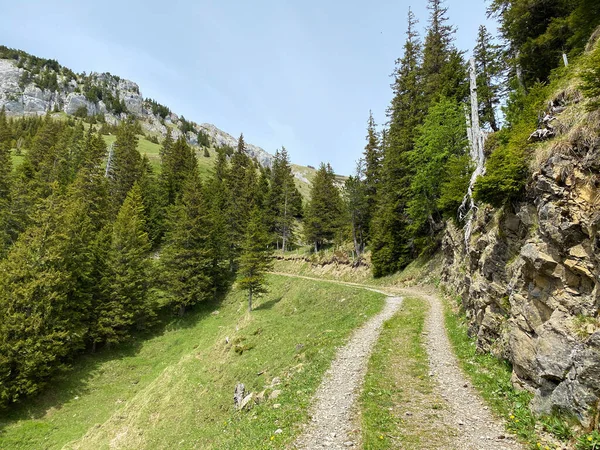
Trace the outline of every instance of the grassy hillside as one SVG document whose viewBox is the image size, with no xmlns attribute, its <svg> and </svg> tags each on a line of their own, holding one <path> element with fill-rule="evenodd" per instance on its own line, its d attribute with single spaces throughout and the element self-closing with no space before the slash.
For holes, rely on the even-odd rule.
<svg viewBox="0 0 600 450">
<path fill-rule="evenodd" d="M 207 304 L 186 318 L 174 320 L 154 336 L 142 337 L 120 348 L 83 356 L 71 371 L 54 381 L 43 396 L 30 400 L 3 418 L 0 423 L 0 448 L 21 449 L 95 448 L 200 448 L 204 449 L 279 448 L 293 439 L 299 423 L 306 421 L 309 402 L 337 348 L 352 330 L 378 311 L 383 303 L 383 296 L 368 291 L 325 283 L 270 276 L 271 292 L 262 299 L 253 313 L 247 314 L 243 293 L 234 291 L 219 305 Z M 247 390 L 257 393 L 270 386 L 277 376 L 282 383 L 266 390 L 267 395 L 275 389 L 282 391 L 278 398 L 257 404 L 249 411 L 236 412 L 231 400 L 236 382 L 244 382 Z"/>
</svg>

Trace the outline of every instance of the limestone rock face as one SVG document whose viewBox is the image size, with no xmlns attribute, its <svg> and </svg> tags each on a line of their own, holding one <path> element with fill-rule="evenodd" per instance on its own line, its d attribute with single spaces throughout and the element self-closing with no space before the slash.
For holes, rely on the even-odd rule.
<svg viewBox="0 0 600 450">
<path fill-rule="evenodd" d="M 469 320 L 469 331 L 477 340 L 478 347 L 510 361 L 513 367 L 513 384 L 536 394 L 531 407 L 538 413 L 548 413 L 557 408 L 574 414 L 585 424 L 589 423 L 591 411 L 600 402 L 600 210 L 598 206 L 600 179 L 600 138 L 584 140 L 571 139 L 572 151 L 551 155 L 532 176 L 526 188 L 526 198 L 522 203 L 499 210 L 484 206 L 477 211 L 470 243 L 466 249 L 463 231 L 449 223 L 442 245 L 445 260 L 442 281 L 448 289 L 460 295 Z"/>
<path fill-rule="evenodd" d="M 62 112 L 71 115 L 76 113 L 80 108 L 85 107 L 88 115 L 103 115 L 108 124 L 115 124 L 124 119 L 126 114 L 132 114 L 139 120 L 144 131 L 156 135 L 165 136 L 169 127 L 174 140 L 182 136 L 182 119 L 176 114 L 171 112 L 163 118 L 153 113 L 151 103 L 144 99 L 137 84 L 129 80 L 119 78 L 108 73 L 92 73 L 88 75 L 72 75 L 68 77 L 61 72 L 55 72 L 57 84 L 53 89 L 41 89 L 39 73 L 34 73 L 25 66 L 20 68 L 15 60 L 0 59 L 0 108 L 4 107 L 9 116 L 33 115 L 42 115 L 47 113 Z M 202 131 L 208 134 L 217 146 L 230 146 L 235 148 L 238 139 L 208 123 L 200 124 L 192 123 L 193 131 L 187 131 L 185 138 L 190 144 L 197 145 L 198 132 Z M 113 98 L 123 102 L 127 112 L 123 114 L 116 114 L 114 107 L 105 95 L 92 101 L 86 97 L 85 91 L 90 85 L 104 92 L 109 92 Z M 264 166 L 271 166 L 273 156 L 261 148 L 247 143 L 247 153 Z M 42 67 L 42 71 L 50 70 Z"/>
</svg>

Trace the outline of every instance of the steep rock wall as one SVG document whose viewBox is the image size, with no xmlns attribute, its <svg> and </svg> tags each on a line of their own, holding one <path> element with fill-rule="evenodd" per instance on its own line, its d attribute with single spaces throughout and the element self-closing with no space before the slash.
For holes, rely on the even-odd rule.
<svg viewBox="0 0 600 450">
<path fill-rule="evenodd" d="M 444 267 L 442 273 L 442 283 L 447 289 L 461 296 L 469 321 L 471 334 L 476 337 L 479 350 L 491 352 L 513 363 L 513 384 L 535 393 L 532 408 L 541 414 L 557 410 L 573 414 L 588 425 L 598 410 L 600 395 L 600 252 L 600 112 L 595 112 L 555 142 L 546 143 L 545 156 L 529 180 L 524 201 L 497 211 L 490 207 L 481 207 L 475 216 L 473 233 L 467 249 L 463 231 L 450 223 L 443 240 Z"/>
</svg>

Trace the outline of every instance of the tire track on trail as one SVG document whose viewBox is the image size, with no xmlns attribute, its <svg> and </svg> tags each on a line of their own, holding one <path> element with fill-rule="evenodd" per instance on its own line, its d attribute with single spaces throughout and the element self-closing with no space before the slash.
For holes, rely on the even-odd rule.
<svg viewBox="0 0 600 450">
<path fill-rule="evenodd" d="M 357 283 L 339 281 L 275 272 L 271 274 L 357 287 L 388 295 L 384 309 L 355 332 L 348 343 L 340 349 L 315 396 L 312 419 L 295 443 L 295 448 L 308 450 L 325 448 L 338 449 L 356 447 L 358 438 L 348 436 L 348 432 L 356 426 L 353 404 L 363 383 L 369 357 L 384 322 L 392 317 L 401 305 L 401 298 L 393 295 L 413 296 L 422 298 L 429 303 L 430 308 L 425 325 L 425 345 L 429 359 L 430 371 L 436 389 L 447 404 L 446 411 L 441 414 L 441 419 L 452 432 L 452 449 L 471 450 L 515 450 L 524 448 L 514 437 L 506 433 L 503 421 L 493 415 L 459 367 L 446 333 L 442 303 L 440 298 L 424 289 L 406 288 L 395 288 L 386 291 Z"/>
</svg>

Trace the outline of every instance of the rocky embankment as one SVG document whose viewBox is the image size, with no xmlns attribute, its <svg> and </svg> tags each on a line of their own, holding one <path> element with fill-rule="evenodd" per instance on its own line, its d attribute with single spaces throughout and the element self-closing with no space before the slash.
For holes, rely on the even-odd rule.
<svg viewBox="0 0 600 450">
<path fill-rule="evenodd" d="M 563 93 L 557 99 L 568 105 L 565 111 L 557 116 L 559 133 L 556 138 L 539 145 L 524 201 L 499 210 L 481 206 L 475 217 L 473 233 L 466 246 L 464 231 L 450 224 L 443 241 L 444 265 L 442 281 L 447 289 L 461 296 L 469 319 L 471 333 L 477 337 L 477 346 L 484 351 L 489 351 L 513 363 L 513 384 L 534 393 L 532 407 L 536 413 L 544 414 L 559 411 L 573 414 L 586 426 L 597 426 L 600 407 L 600 322 L 598 317 L 600 306 L 600 110 L 588 113 L 579 105 L 577 92 Z"/>
</svg>

